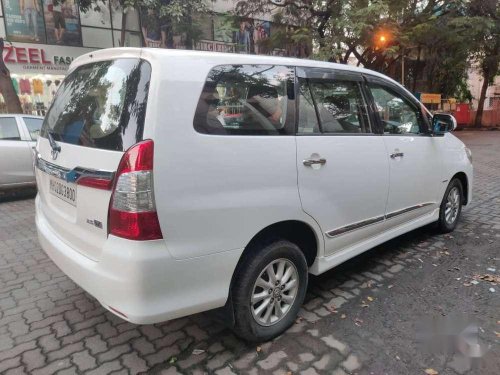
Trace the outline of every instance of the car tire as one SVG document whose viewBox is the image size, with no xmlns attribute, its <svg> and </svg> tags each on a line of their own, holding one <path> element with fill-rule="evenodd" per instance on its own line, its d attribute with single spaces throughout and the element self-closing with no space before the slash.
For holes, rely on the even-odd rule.
<svg viewBox="0 0 500 375">
<path fill-rule="evenodd" d="M 463 200 L 463 189 L 461 181 L 455 178 L 449 184 L 446 190 L 441 203 L 440 208 L 439 218 L 437 223 L 437 227 L 440 233 L 448 233 L 454 230 L 458 222 L 461 213 Z"/>
<path fill-rule="evenodd" d="M 275 240 L 253 245 L 245 255 L 237 269 L 231 292 L 232 293 L 235 321 L 234 332 L 246 341 L 255 342 L 262 342 L 270 340 L 280 335 L 294 323 L 299 310 L 305 298 L 308 280 L 308 267 L 304 254 L 297 245 L 282 239 Z"/>
</svg>

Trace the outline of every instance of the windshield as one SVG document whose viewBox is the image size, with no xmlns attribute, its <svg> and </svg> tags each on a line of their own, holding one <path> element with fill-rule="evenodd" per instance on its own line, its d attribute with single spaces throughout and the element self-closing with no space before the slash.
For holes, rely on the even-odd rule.
<svg viewBox="0 0 500 375">
<path fill-rule="evenodd" d="M 102 149 L 121 151 L 142 140 L 145 112 L 147 100 L 151 69 L 149 63 L 143 60 L 126 58 L 92 63 L 81 66 L 67 76 L 62 84 L 45 119 L 42 129 L 41 135 L 47 138 L 49 131 L 56 141 Z"/>
</svg>

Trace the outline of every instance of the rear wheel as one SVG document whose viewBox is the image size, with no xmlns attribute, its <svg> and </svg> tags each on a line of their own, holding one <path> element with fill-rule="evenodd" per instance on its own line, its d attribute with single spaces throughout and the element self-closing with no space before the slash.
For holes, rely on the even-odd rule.
<svg viewBox="0 0 500 375">
<path fill-rule="evenodd" d="M 281 334 L 293 324 L 306 293 L 308 276 L 307 264 L 304 255 L 297 245 L 285 240 L 277 240 L 270 243 L 258 245 L 247 254 L 238 268 L 238 272 L 232 288 L 235 316 L 235 332 L 244 339 L 250 341 L 267 341 Z"/>
<path fill-rule="evenodd" d="M 438 227 L 441 233 L 448 233 L 454 231 L 461 213 L 463 198 L 463 187 L 459 179 L 453 179 L 448 186 L 444 195 L 440 208 L 440 213 L 438 223 Z"/>
</svg>

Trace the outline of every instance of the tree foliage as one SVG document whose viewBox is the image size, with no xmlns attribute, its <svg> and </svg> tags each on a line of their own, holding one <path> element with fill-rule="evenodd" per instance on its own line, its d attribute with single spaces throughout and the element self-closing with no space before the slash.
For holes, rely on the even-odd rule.
<svg viewBox="0 0 500 375">
<path fill-rule="evenodd" d="M 286 0 L 279 2 L 268 0 L 243 0 L 238 3 L 236 13 L 245 16 L 274 13 L 280 22 L 291 23 L 298 27 L 290 38 L 311 37 L 315 46 L 313 58 L 334 62 L 345 63 L 354 57 L 361 66 L 379 71 L 400 80 L 402 73 L 402 59 L 405 59 L 404 83 L 414 91 L 440 92 L 446 96 L 452 96 L 459 90 L 464 97 L 463 89 L 470 58 L 473 54 L 474 46 L 484 45 L 499 39 L 489 36 L 494 22 L 498 28 L 498 19 L 492 20 L 493 8 L 498 16 L 498 3 L 494 0 Z M 485 48 L 481 48 L 475 54 L 485 54 Z M 495 49 L 491 46 L 489 55 L 494 54 Z M 481 43 L 486 38 L 489 42 Z"/>
</svg>

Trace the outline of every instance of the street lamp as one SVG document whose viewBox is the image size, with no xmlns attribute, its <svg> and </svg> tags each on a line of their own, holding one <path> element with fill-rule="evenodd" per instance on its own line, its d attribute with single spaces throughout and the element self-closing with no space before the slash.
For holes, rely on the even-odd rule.
<svg viewBox="0 0 500 375">
<path fill-rule="evenodd" d="M 382 31 L 381 31 L 375 34 L 375 45 L 377 49 L 382 48 L 384 48 L 387 44 L 389 40 L 389 35 Z"/>
</svg>

